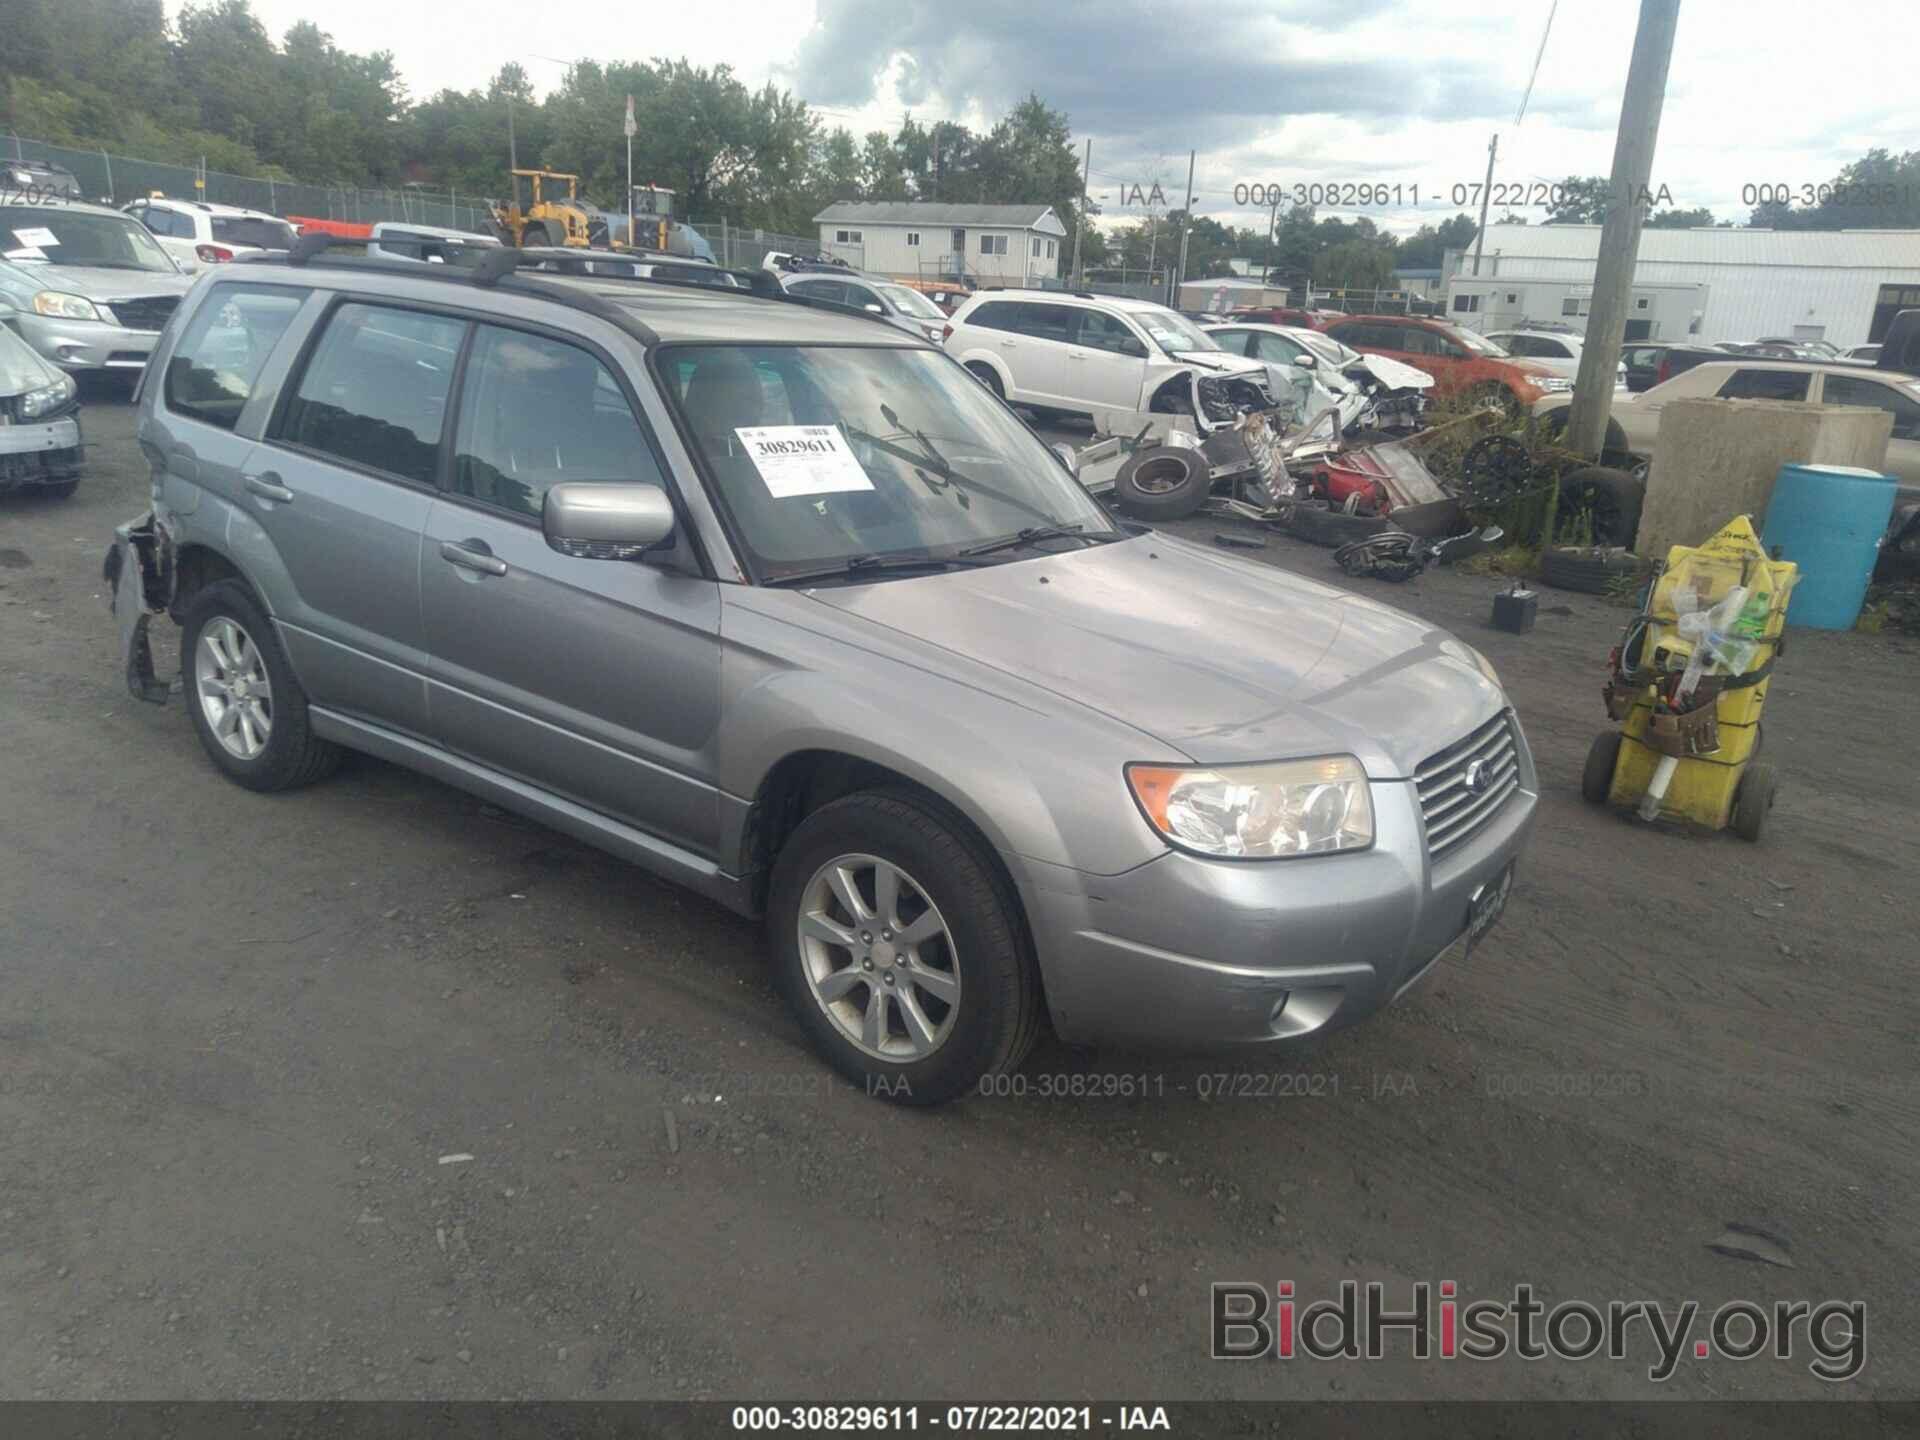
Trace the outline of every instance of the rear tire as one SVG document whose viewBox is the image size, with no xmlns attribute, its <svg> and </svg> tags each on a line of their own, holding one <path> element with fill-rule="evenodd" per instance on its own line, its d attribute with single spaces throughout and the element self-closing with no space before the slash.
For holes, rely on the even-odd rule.
<svg viewBox="0 0 1920 1440">
<path fill-rule="evenodd" d="M 66 499 L 75 494 L 80 482 L 78 477 L 38 487 L 38 493 L 49 499 Z"/>
<path fill-rule="evenodd" d="M 1005 400 L 1005 390 L 996 372 L 989 366 L 980 362 L 966 364 L 966 369 L 998 398 Z"/>
<path fill-rule="evenodd" d="M 810 814 L 793 832 L 774 863 L 767 915 L 767 938 L 775 979 L 801 1025 L 830 1064 L 873 1096 L 920 1106 L 944 1103 L 981 1088 L 982 1082 L 1017 1069 L 1036 1040 L 1043 1008 L 1038 974 L 1013 890 L 975 837 L 939 804 L 909 791 L 880 790 L 850 794 Z M 896 875 L 889 890 L 881 890 L 883 867 Z"/>
<path fill-rule="evenodd" d="M 1609 796 L 1622 742 L 1622 733 L 1616 730 L 1608 730 L 1597 735 L 1590 748 L 1583 771 L 1582 784 L 1583 798 L 1589 803 L 1597 805 L 1604 804 Z"/>
<path fill-rule="evenodd" d="M 1135 453 L 1125 461 L 1115 476 L 1114 496 L 1117 503 L 1130 512 L 1149 520 L 1175 520 L 1194 513 L 1205 503 L 1211 488 L 1210 468 L 1200 452 L 1167 445 Z"/>
<path fill-rule="evenodd" d="M 209 758 L 231 781 L 255 791 L 274 792 L 311 784 L 332 772 L 342 756 L 339 747 L 312 735 L 306 699 L 271 621 L 242 582 L 227 579 L 202 588 L 190 601 L 182 620 L 182 668 L 189 718 Z"/>
</svg>

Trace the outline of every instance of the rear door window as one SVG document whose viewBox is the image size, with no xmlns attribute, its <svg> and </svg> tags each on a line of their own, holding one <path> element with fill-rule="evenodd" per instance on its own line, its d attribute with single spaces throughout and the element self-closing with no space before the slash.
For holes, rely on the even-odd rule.
<svg viewBox="0 0 1920 1440">
<path fill-rule="evenodd" d="M 1010 302 L 988 302 L 980 305 L 968 315 L 963 323 L 971 326 L 1004 331 L 1014 331 L 1017 327 L 1016 306 Z"/>
<path fill-rule="evenodd" d="M 279 287 L 224 285 L 216 288 L 198 308 L 167 361 L 164 390 L 167 409 L 222 429 L 233 430 L 270 355 L 305 299 L 305 291 Z"/>
<path fill-rule="evenodd" d="M 1782 370 L 1738 369 L 1726 380 L 1717 393 L 1718 398 L 1733 398 L 1802 401 L 1808 397 L 1810 373 Z"/>
<path fill-rule="evenodd" d="M 1010 307 L 1016 311 L 1012 328 L 1019 333 L 1033 338 L 1065 343 L 1070 340 L 1074 319 L 1074 309 L 1065 306 L 1029 303 L 1017 303 Z"/>
<path fill-rule="evenodd" d="M 844 305 L 849 303 L 849 287 L 840 281 L 828 279 L 794 281 L 788 285 L 789 291 L 811 299 Z"/>
<path fill-rule="evenodd" d="M 348 302 L 334 309 L 283 416 L 276 437 L 286 443 L 419 484 L 434 484 L 453 368 L 466 328 L 465 322 L 447 316 Z"/>
</svg>

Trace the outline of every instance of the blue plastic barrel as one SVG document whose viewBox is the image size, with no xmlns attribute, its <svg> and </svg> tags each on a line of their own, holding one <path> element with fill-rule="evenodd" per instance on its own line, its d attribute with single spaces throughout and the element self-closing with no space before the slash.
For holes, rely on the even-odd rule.
<svg viewBox="0 0 1920 1440">
<path fill-rule="evenodd" d="M 1789 463 L 1780 469 L 1767 511 L 1762 539 L 1770 554 L 1778 545 L 1781 558 L 1799 565 L 1799 577 L 1790 599 L 1787 621 L 1789 625 L 1836 630 L 1851 629 L 1859 616 L 1896 496 L 1896 479 L 1866 468 Z"/>
</svg>

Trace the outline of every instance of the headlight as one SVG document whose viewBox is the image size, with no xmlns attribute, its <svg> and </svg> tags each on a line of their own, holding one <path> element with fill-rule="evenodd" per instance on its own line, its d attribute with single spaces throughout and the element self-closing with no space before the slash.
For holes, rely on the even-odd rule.
<svg viewBox="0 0 1920 1440">
<path fill-rule="evenodd" d="M 1574 381 L 1563 377 L 1555 376 L 1544 376 L 1542 377 L 1533 377 L 1532 382 L 1536 388 L 1546 392 L 1562 392 L 1572 390 Z"/>
<path fill-rule="evenodd" d="M 1125 773 L 1135 798 L 1151 825 L 1172 844 L 1206 855 L 1250 859 L 1286 857 L 1366 848 L 1373 842 L 1373 818 L 1367 777 L 1357 758 L 1342 755 L 1303 760 L 1210 768 L 1130 765 Z"/>
<path fill-rule="evenodd" d="M 60 292 L 42 291 L 35 294 L 32 307 L 38 314 L 64 319 L 97 321 L 105 318 L 91 301 L 81 296 Z"/>
<path fill-rule="evenodd" d="M 76 388 L 75 383 L 69 376 L 60 375 L 52 385 L 28 392 L 21 397 L 20 407 L 23 418 L 32 419 L 61 409 L 72 397 Z"/>
</svg>

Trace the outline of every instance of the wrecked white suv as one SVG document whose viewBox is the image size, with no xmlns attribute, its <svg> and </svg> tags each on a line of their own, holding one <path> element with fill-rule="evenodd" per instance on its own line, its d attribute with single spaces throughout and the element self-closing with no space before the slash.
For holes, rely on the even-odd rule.
<svg viewBox="0 0 1920 1440">
<path fill-rule="evenodd" d="M 947 328 L 945 349 L 1005 401 L 1044 413 L 1096 414 L 1110 410 L 1188 414 L 1202 434 L 1233 422 L 1242 411 L 1271 409 L 1275 402 L 1263 363 L 1223 351 L 1214 339 L 1176 311 L 1150 301 L 1050 291 L 999 290 L 978 293 L 955 311 Z"/>
</svg>

